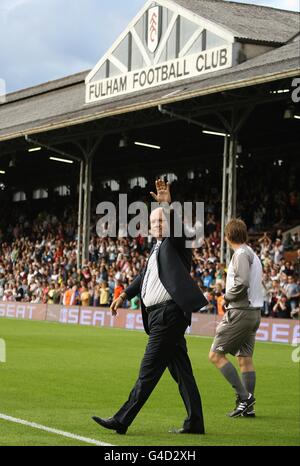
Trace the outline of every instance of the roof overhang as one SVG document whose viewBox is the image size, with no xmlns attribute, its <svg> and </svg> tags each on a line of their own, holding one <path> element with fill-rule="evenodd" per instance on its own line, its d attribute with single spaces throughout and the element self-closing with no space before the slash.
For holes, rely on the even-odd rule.
<svg viewBox="0 0 300 466">
<path fill-rule="evenodd" d="M 299 60 L 295 59 L 286 62 L 284 68 L 281 64 L 266 65 L 262 65 L 250 70 L 248 69 L 240 69 L 244 66 L 242 65 L 222 73 L 214 73 L 205 79 L 178 83 L 173 87 L 165 86 L 158 89 L 154 89 L 141 95 L 126 96 L 126 98 L 113 100 L 101 105 L 91 105 L 83 107 L 77 112 L 60 116 L 42 121 L 31 122 L 14 129 L 0 132 L 0 141 L 5 141 L 15 139 L 26 135 L 42 133 L 67 127 L 83 124 L 92 121 L 141 110 L 161 105 L 169 104 L 198 97 L 256 85 L 299 76 Z M 84 81 L 81 84 L 84 93 Z"/>
</svg>

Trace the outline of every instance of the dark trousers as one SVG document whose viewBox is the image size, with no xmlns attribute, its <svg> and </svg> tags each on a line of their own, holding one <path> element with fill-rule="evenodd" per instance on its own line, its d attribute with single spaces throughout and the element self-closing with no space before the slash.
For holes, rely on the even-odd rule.
<svg viewBox="0 0 300 466">
<path fill-rule="evenodd" d="M 188 415 L 184 423 L 184 428 L 192 428 L 204 432 L 204 426 L 202 408 L 200 395 L 193 374 L 184 336 L 187 327 L 187 323 L 181 310 L 174 304 L 170 304 L 163 306 L 149 314 L 149 326 L 150 332 L 148 344 L 141 365 L 138 379 L 126 402 L 115 415 L 114 418 L 125 426 L 129 426 L 133 421 L 159 381 L 167 366 L 173 378 L 179 386 L 179 390 L 187 411 Z"/>
</svg>

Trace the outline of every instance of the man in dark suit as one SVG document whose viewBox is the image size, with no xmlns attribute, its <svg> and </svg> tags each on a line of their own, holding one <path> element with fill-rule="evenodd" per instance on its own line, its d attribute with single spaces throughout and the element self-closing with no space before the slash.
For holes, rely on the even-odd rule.
<svg viewBox="0 0 300 466">
<path fill-rule="evenodd" d="M 93 417 L 96 422 L 105 428 L 114 430 L 120 434 L 125 434 L 127 430 L 149 397 L 167 367 L 177 384 L 188 415 L 181 429 L 175 430 L 176 433 L 192 433 L 201 434 L 205 433 L 200 395 L 193 374 L 184 336 L 187 327 L 191 325 L 191 315 L 193 311 L 199 310 L 207 304 L 206 299 L 190 275 L 192 256 L 192 250 L 186 247 L 186 239 L 184 234 L 180 237 L 176 237 L 174 233 L 174 226 L 177 214 L 171 207 L 171 198 L 169 184 L 159 179 L 156 183 L 157 194 L 151 193 L 156 202 L 164 206 L 153 211 L 150 218 L 152 235 L 156 238 L 157 242 L 150 255 L 146 267 L 141 273 L 111 306 L 112 314 L 116 316 L 118 308 L 122 306 L 125 299 L 131 299 L 138 294 L 141 294 L 142 313 L 145 330 L 149 336 L 149 340 L 141 366 L 138 379 L 126 402 L 114 416 L 108 419 Z"/>
</svg>

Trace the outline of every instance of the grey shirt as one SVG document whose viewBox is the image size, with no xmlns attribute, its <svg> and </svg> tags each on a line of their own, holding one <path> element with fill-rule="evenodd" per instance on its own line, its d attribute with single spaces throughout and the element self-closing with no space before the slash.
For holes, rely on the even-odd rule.
<svg viewBox="0 0 300 466">
<path fill-rule="evenodd" d="M 226 289 L 225 300 L 227 303 L 227 308 L 242 309 L 251 307 L 255 308 L 259 308 L 263 306 L 262 273 L 262 266 L 258 257 L 250 247 L 245 244 L 239 247 L 235 252 L 230 263 L 227 274 Z"/>
</svg>

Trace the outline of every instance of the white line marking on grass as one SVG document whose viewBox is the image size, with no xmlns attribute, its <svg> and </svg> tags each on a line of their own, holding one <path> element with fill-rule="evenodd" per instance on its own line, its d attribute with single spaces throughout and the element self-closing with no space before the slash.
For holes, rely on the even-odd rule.
<svg viewBox="0 0 300 466">
<path fill-rule="evenodd" d="M 0 419 L 30 427 L 32 428 L 41 430 L 68 438 L 93 445 L 102 446 L 112 446 L 114 445 L 98 441 L 97 440 L 84 437 L 67 432 L 52 428 L 48 427 L 32 422 L 27 421 L 9 416 L 0 413 Z"/>
</svg>

